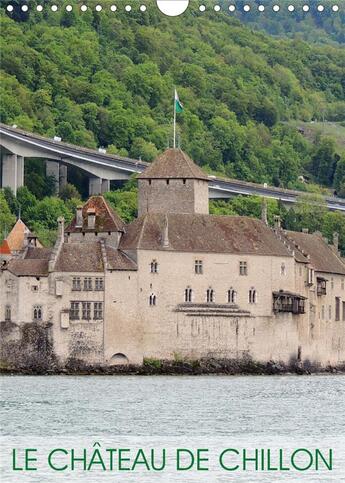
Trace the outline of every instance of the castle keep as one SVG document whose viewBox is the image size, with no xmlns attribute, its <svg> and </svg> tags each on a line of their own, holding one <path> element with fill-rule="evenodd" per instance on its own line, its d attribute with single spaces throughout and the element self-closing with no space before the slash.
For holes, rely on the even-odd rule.
<svg viewBox="0 0 345 483">
<path fill-rule="evenodd" d="M 323 366 L 345 364 L 345 266 L 338 252 L 336 233 L 331 246 L 318 234 L 301 233 L 284 231 L 278 224 L 274 229 L 268 226 L 266 220 L 235 216 L 214 216 L 208 214 L 208 178 L 186 154 L 177 149 L 168 149 L 151 164 L 138 180 L 138 218 L 127 226 L 101 196 L 92 196 L 84 205 L 78 208 L 71 224 L 65 227 L 63 218 L 58 220 L 58 238 L 53 249 L 43 248 L 21 221 L 0 249 L 2 261 L 0 276 L 1 359 L 4 363 L 25 365 L 33 354 L 46 354 L 47 345 L 60 365 L 75 359 L 90 364 L 112 365 L 132 363 L 141 364 L 144 358 L 170 359 L 179 358 L 197 359 L 205 357 L 240 359 L 248 356 L 258 361 L 309 361 Z M 15 249 L 10 248 L 15 238 Z"/>
</svg>

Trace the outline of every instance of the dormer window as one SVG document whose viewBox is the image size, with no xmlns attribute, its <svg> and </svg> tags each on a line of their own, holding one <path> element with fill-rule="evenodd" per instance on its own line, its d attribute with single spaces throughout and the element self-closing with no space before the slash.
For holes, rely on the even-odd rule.
<svg viewBox="0 0 345 483">
<path fill-rule="evenodd" d="M 158 264 L 157 260 L 153 259 L 150 265 L 150 272 L 153 273 L 158 273 Z"/>
<path fill-rule="evenodd" d="M 89 208 L 87 211 L 87 225 L 88 229 L 93 230 L 95 229 L 96 219 L 96 213 L 94 208 Z"/>
</svg>

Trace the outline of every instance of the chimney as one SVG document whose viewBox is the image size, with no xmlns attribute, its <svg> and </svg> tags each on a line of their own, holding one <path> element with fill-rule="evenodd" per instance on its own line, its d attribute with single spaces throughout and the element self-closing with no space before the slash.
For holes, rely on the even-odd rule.
<svg viewBox="0 0 345 483">
<path fill-rule="evenodd" d="M 64 240 L 64 219 L 63 217 L 59 217 L 57 220 L 58 224 L 58 238 L 62 240 Z"/>
<path fill-rule="evenodd" d="M 25 227 L 24 233 L 23 248 L 24 248 L 28 247 L 29 243 L 29 233 L 30 233 L 28 229 L 26 228 Z"/>
<path fill-rule="evenodd" d="M 333 235 L 333 246 L 336 252 L 338 252 L 339 248 L 339 234 L 338 232 L 334 232 Z"/>
<path fill-rule="evenodd" d="M 275 229 L 280 230 L 281 228 L 281 219 L 279 215 L 275 215 L 274 219 L 274 223 Z"/>
<path fill-rule="evenodd" d="M 262 199 L 261 210 L 261 218 L 262 222 L 266 225 L 268 225 L 267 210 L 267 202 L 266 198 L 264 198 Z"/>
<path fill-rule="evenodd" d="M 302 228 L 302 232 L 306 234 L 310 233 L 309 232 L 309 229 L 307 228 Z"/>
<path fill-rule="evenodd" d="M 169 242 L 168 225 L 168 218 L 166 214 L 165 216 L 163 232 L 162 243 L 163 248 L 169 248 Z"/>
<path fill-rule="evenodd" d="M 76 228 L 82 228 L 83 224 L 83 220 L 82 211 L 83 208 L 80 204 L 76 209 Z"/>
<path fill-rule="evenodd" d="M 95 229 L 96 213 L 94 208 L 89 208 L 87 211 L 87 225 L 88 229 L 94 230 Z"/>
</svg>

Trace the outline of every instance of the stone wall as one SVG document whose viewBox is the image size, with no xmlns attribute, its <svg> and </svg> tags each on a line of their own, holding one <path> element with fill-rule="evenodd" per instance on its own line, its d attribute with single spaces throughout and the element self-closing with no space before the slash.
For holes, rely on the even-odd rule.
<svg viewBox="0 0 345 483">
<path fill-rule="evenodd" d="M 207 181 L 188 179 L 172 179 L 168 180 L 162 179 L 154 179 L 150 180 L 144 179 L 138 179 L 138 185 L 139 189 L 138 194 L 139 211 L 138 215 L 140 216 L 148 212 L 173 213 L 201 213 L 208 214 L 208 185 Z"/>
</svg>

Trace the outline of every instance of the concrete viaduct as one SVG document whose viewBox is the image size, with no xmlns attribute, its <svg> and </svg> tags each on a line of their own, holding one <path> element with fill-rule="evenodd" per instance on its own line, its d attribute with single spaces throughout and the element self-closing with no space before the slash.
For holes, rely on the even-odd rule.
<svg viewBox="0 0 345 483">
<path fill-rule="evenodd" d="M 98 194 L 109 190 L 111 180 L 126 180 L 134 173 L 139 173 L 147 167 L 147 163 L 116 155 L 108 154 L 104 151 L 84 148 L 63 142 L 58 138 L 50 139 L 2 124 L 0 125 L 1 166 L 0 175 L 0 187 L 10 186 L 15 194 L 18 188 L 24 184 L 24 158 L 41 158 L 46 160 L 46 171 L 48 175 L 53 175 L 56 180 L 56 191 L 67 182 L 67 166 L 72 165 L 84 171 L 89 176 L 89 194 Z M 226 179 L 209 176 L 210 182 L 209 195 L 211 199 L 226 199 L 238 195 L 257 195 L 277 199 L 288 205 L 296 203 L 302 192 L 273 187 L 231 179 Z M 325 197 L 327 205 L 330 210 L 338 210 L 345 213 L 345 199 L 334 197 Z"/>
</svg>

